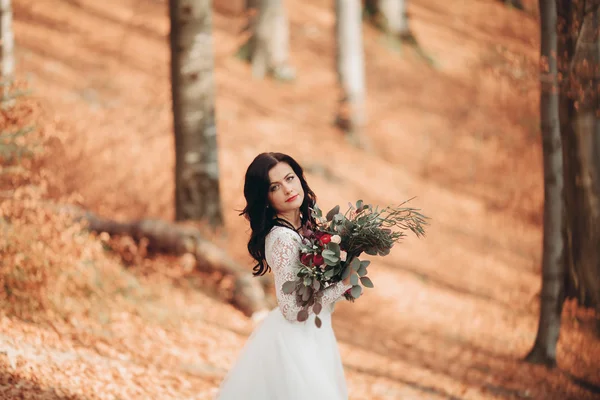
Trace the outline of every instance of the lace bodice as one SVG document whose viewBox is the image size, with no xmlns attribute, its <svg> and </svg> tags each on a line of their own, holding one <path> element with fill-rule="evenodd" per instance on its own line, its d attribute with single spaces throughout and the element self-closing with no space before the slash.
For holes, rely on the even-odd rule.
<svg viewBox="0 0 600 400">
<path fill-rule="evenodd" d="M 297 314 L 301 309 L 296 303 L 294 294 L 287 294 L 283 292 L 282 287 L 285 282 L 296 279 L 298 261 L 301 242 L 301 236 L 296 232 L 284 227 L 275 226 L 266 237 L 265 248 L 265 253 L 266 261 L 273 271 L 275 283 L 276 294 L 280 310 L 286 319 L 290 321 L 297 321 Z M 333 305 L 351 285 L 347 285 L 342 282 L 339 282 L 325 289 L 321 302 L 324 310 L 331 310 Z M 309 314 L 314 313 L 310 308 Z"/>
</svg>

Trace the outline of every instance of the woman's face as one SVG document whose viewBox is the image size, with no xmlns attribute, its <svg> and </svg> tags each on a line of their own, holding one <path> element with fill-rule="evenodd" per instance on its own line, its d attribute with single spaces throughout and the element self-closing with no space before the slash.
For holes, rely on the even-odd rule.
<svg viewBox="0 0 600 400">
<path fill-rule="evenodd" d="M 294 172 L 290 165 L 284 162 L 278 162 L 269 172 L 270 186 L 268 196 L 270 204 L 278 214 L 282 214 L 299 209 L 304 199 L 304 193 L 300 179 Z"/>
</svg>

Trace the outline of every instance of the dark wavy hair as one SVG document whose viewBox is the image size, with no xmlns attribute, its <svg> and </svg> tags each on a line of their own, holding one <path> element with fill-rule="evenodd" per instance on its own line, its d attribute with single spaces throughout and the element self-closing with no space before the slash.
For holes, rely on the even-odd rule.
<svg viewBox="0 0 600 400">
<path fill-rule="evenodd" d="M 250 254 L 257 263 L 253 268 L 253 275 L 258 276 L 262 275 L 271 270 L 265 259 L 265 240 L 267 235 L 274 226 L 282 226 L 294 230 L 296 229 L 287 221 L 278 218 L 274 209 L 269 205 L 268 194 L 270 184 L 269 171 L 280 162 L 287 163 L 300 180 L 304 193 L 304 198 L 300 207 L 301 215 L 301 225 L 305 226 L 310 221 L 313 226 L 315 222 L 309 209 L 313 207 L 316 201 L 316 196 L 308 185 L 304 176 L 302 167 L 290 156 L 282 153 L 274 152 L 265 152 L 256 156 L 246 171 L 244 189 L 244 194 L 247 204 L 240 214 L 244 216 L 250 222 L 251 234 L 247 247 Z"/>
</svg>

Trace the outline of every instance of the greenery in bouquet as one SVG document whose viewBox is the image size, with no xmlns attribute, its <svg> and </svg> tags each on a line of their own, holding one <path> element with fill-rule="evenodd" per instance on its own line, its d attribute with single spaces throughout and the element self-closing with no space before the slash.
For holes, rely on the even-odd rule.
<svg viewBox="0 0 600 400">
<path fill-rule="evenodd" d="M 302 322 L 309 318 L 308 308 L 313 307 L 316 326 L 321 327 L 319 315 L 322 309 L 321 299 L 327 288 L 349 277 L 352 286 L 343 296 L 348 300 L 353 301 L 361 295 L 364 287 L 373 288 L 373 283 L 367 275 L 370 261 L 358 259 L 363 253 L 372 256 L 387 256 L 394 245 L 406 235 L 405 231 L 410 230 L 418 237 L 423 237 L 427 218 L 416 209 L 403 206 L 406 202 L 398 206 L 390 206 L 380 209 L 358 200 L 354 206 L 351 202 L 347 211 L 342 214 L 338 205 L 332 208 L 324 217 L 322 211 L 316 205 L 311 211 L 316 223 L 313 227 L 310 223 L 302 229 L 303 242 L 300 251 L 297 278 L 284 284 L 283 291 L 289 294 L 295 294 L 297 304 L 301 308 L 296 319 Z"/>
</svg>

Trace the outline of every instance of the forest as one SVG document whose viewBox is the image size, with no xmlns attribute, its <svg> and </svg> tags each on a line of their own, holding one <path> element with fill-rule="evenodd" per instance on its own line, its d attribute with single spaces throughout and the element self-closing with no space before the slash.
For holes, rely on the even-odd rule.
<svg viewBox="0 0 600 400">
<path fill-rule="evenodd" d="M 473 0 L 468 2 L 429 0 L 0 0 L 0 399 L 211 399 L 255 327 L 277 303 L 272 274 L 254 277 L 247 245 L 251 227 L 239 213 L 244 207 L 244 173 L 257 153 L 273 151 L 290 154 L 301 163 L 322 211 L 358 200 L 377 206 L 407 202 L 428 217 L 425 237 L 408 234 L 386 257 L 372 257 L 368 272 L 374 284 L 353 301 L 338 301 L 333 320 L 351 400 L 376 399 L 600 399 L 600 132 L 599 125 L 600 2 L 588 0 Z"/>
</svg>

